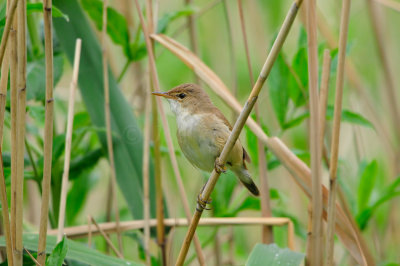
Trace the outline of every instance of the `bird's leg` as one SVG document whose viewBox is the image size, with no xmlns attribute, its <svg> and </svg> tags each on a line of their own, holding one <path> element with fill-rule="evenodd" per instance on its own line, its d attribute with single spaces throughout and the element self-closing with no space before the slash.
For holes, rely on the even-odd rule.
<svg viewBox="0 0 400 266">
<path fill-rule="evenodd" d="M 214 167 L 217 173 L 222 174 L 220 173 L 225 173 L 227 169 L 225 165 L 221 163 L 219 157 L 217 157 L 214 164 Z"/>
<path fill-rule="evenodd" d="M 211 204 L 212 200 L 210 197 L 208 200 L 204 200 L 202 197 L 202 193 L 205 187 L 205 184 L 198 195 L 197 200 L 198 205 L 196 209 L 201 212 L 202 211 L 205 209 L 206 210 L 211 210 L 211 208 L 207 208 L 207 204 Z"/>
</svg>

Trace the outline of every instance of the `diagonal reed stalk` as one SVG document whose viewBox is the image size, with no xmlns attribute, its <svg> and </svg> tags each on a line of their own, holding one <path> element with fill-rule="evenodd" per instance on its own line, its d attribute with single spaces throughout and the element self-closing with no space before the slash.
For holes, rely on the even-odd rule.
<svg viewBox="0 0 400 266">
<path fill-rule="evenodd" d="M 39 263 L 43 265 L 45 264 L 46 254 L 46 239 L 48 220 L 48 216 L 51 180 L 52 158 L 53 134 L 54 99 L 53 96 L 53 51 L 52 28 L 52 0 L 44 0 L 43 5 L 44 29 L 45 48 L 46 82 L 46 91 L 45 114 L 44 143 L 44 159 L 42 187 L 42 200 L 40 222 L 38 248 L 38 253 L 37 258 Z"/>
<path fill-rule="evenodd" d="M 257 138 L 257 147 L 259 167 L 260 184 L 261 204 L 262 217 L 271 217 L 272 215 L 269 196 L 269 187 L 266 164 L 266 156 L 264 146 L 261 141 Z M 242 0 L 238 0 L 238 7 L 243 38 L 245 49 L 245 51 L 248 68 L 251 86 L 254 87 L 254 77 L 252 68 L 247 36 L 242 5 Z M 262 230 L 262 243 L 273 243 L 273 234 L 272 227 L 264 226 Z M 258 104 L 256 104 L 254 108 L 255 109 L 256 119 L 259 125 L 261 122 L 259 114 Z"/>
<path fill-rule="evenodd" d="M 6 21 L 3 32 L 0 45 L 0 65 L 2 65 L 5 53 L 10 32 L 12 30 L 14 21 L 14 16 L 16 11 L 17 5 L 19 0 L 13 0 L 10 6 L 8 1 L 7 10 L 7 14 Z"/>
<path fill-rule="evenodd" d="M 340 124 L 342 108 L 342 100 L 344 81 L 344 74 L 346 50 L 350 10 L 351 0 L 343 0 L 342 5 L 342 10 L 340 28 L 337 74 L 336 81 L 335 103 L 334 110 L 334 116 L 332 133 L 331 152 L 329 175 L 330 177 L 330 191 L 328 205 L 327 233 L 326 248 L 327 253 L 326 260 L 326 265 L 330 266 L 334 264 L 334 259 L 333 255 L 334 247 L 334 237 L 335 229 L 334 231 L 336 209 L 335 206 L 336 202 L 337 184 L 336 177 L 337 179 L 337 171 L 338 157 L 340 134 Z"/>
<path fill-rule="evenodd" d="M 9 51 L 10 51 L 9 45 L 6 45 L 5 55 L 3 63 L 1 66 L 0 94 L 0 197 L 2 208 L 3 225 L 5 242 L 6 242 L 6 252 L 8 260 L 8 265 L 13 265 L 13 257 L 12 253 L 13 247 L 11 239 L 11 233 L 9 212 L 7 196 L 5 181 L 3 165 L 2 154 L 3 130 L 4 126 L 4 121 L 6 102 L 7 94 L 8 78 L 10 62 L 10 55 Z M 9 6 L 9 1 L 7 1 L 7 6 Z M 6 15 L 8 12 L 6 9 Z"/>
<path fill-rule="evenodd" d="M 79 66 L 81 49 L 81 39 L 77 39 L 76 41 L 74 61 L 73 67 L 72 78 L 70 86 L 69 99 L 68 109 L 67 124 L 66 136 L 65 145 L 64 166 L 62 180 L 61 195 L 59 213 L 58 227 L 57 242 L 61 241 L 63 234 L 65 219 L 66 202 L 68 186 L 69 170 L 70 165 L 71 149 L 73 127 L 74 111 L 75 95 L 77 84 L 79 70 Z"/>
<path fill-rule="evenodd" d="M 17 130 L 17 160 L 16 164 L 17 170 L 15 204 L 16 202 L 15 219 L 16 229 L 14 253 L 14 263 L 17 265 L 22 265 L 23 245 L 22 235 L 23 231 L 23 196 L 24 174 L 24 150 L 25 128 L 26 100 L 26 67 L 27 61 L 26 48 L 26 0 L 20 0 L 17 9 L 17 65 Z"/>
<path fill-rule="evenodd" d="M 152 131 L 154 147 L 155 174 L 156 192 L 156 204 L 157 208 L 156 213 L 158 223 L 157 224 L 157 234 L 158 244 L 161 250 L 163 265 L 166 265 L 165 229 L 164 222 L 164 214 L 163 199 L 161 175 L 161 165 L 160 142 L 158 127 L 157 104 L 160 105 L 162 100 L 153 98 L 152 99 Z M 139 0 L 135 0 L 135 4 L 139 17 L 142 29 L 145 36 L 146 48 L 147 48 L 149 65 L 150 71 L 150 82 L 152 91 L 159 90 L 160 87 L 156 68 L 155 61 L 153 46 L 152 42 L 149 36 L 149 28 L 153 30 L 151 13 L 149 19 L 151 25 L 146 25 L 140 5 L 138 1 Z M 151 10 L 151 1 L 148 0 L 148 5 Z"/>
<path fill-rule="evenodd" d="M 374 1 L 383 5 L 387 7 L 397 11 L 400 12 L 400 3 L 396 1 L 392 0 L 374 0 Z"/>
<path fill-rule="evenodd" d="M 103 236 L 107 243 L 119 258 L 123 258 L 123 256 L 114 245 L 111 240 L 105 232 L 99 226 L 93 217 L 89 217 L 91 218 L 91 221 L 95 226 L 100 234 Z M 120 227 L 118 223 L 116 227 L 117 235 L 120 231 Z"/>
<path fill-rule="evenodd" d="M 318 101 L 318 57 L 317 36 L 316 13 L 316 0 L 308 0 L 306 5 L 307 17 L 308 61 L 309 98 L 310 118 L 310 128 L 309 143 L 311 159 L 311 164 L 312 194 L 311 200 L 312 206 L 312 227 L 310 248 L 311 252 L 310 265 L 321 265 L 323 252 L 322 243 L 322 201 L 321 178 L 321 151 L 319 139 L 320 135 Z"/>
<path fill-rule="evenodd" d="M 150 217 L 150 194 L 149 187 L 150 171 L 149 167 L 150 153 L 150 144 L 151 122 L 150 117 L 151 111 L 150 104 L 150 94 L 145 91 L 145 102 L 144 106 L 145 114 L 145 123 L 143 135 L 144 135 L 143 150 L 143 211 L 144 211 L 143 215 L 145 224 L 144 225 L 144 246 L 146 258 L 146 265 L 151 265 L 150 242 L 150 227 L 149 223 Z"/>
<path fill-rule="evenodd" d="M 17 20 L 15 17 L 13 23 L 10 33 L 10 84 L 11 116 L 11 203 L 10 224 L 11 238 L 12 242 L 13 254 L 15 248 L 16 242 L 16 199 L 17 177 L 17 111 Z"/>
<path fill-rule="evenodd" d="M 331 65 L 331 60 L 330 51 L 327 49 L 324 50 L 322 72 L 320 89 L 319 102 L 319 117 L 320 135 L 319 140 L 320 144 L 319 144 L 322 150 L 320 151 L 323 151 L 324 143 L 324 135 L 326 123 L 326 113 L 328 100 L 329 84 Z"/>
<path fill-rule="evenodd" d="M 272 67 L 285 40 L 296 16 L 298 9 L 302 1 L 300 0 L 293 3 L 273 45 L 265 63 L 248 99 L 233 128 L 232 132 L 225 145 L 219 157 L 219 163 L 223 165 L 225 164 L 229 153 L 235 144 L 244 125 L 256 101 L 260 91 L 272 68 Z M 204 209 L 204 206 L 197 204 L 196 210 L 182 246 L 179 255 L 176 265 L 183 265 L 192 239 Z M 220 175 L 221 174 L 214 169 L 208 181 L 199 196 L 202 201 L 207 202 L 211 194 Z"/>
<path fill-rule="evenodd" d="M 104 91 L 104 108 L 106 129 L 107 145 L 110 166 L 111 178 L 110 182 L 111 188 L 112 200 L 115 213 L 115 218 L 117 225 L 120 223 L 120 219 L 118 203 L 117 196 L 117 185 L 115 168 L 113 147 L 112 138 L 112 129 L 111 124 L 110 105 L 109 82 L 109 77 L 107 59 L 107 46 L 106 42 L 107 32 L 107 16 L 108 0 L 104 0 L 103 7 L 102 34 L 101 32 L 102 56 L 103 73 Z M 119 251 L 122 253 L 123 249 L 121 234 L 118 231 L 117 235 Z"/>
</svg>

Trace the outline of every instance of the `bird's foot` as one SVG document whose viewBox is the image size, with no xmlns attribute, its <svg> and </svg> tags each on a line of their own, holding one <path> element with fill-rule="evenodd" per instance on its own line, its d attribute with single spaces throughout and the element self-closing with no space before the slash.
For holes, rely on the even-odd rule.
<svg viewBox="0 0 400 266">
<path fill-rule="evenodd" d="M 225 165 L 221 163 L 219 157 L 217 157 L 214 164 L 214 167 L 217 173 L 222 174 L 220 173 L 225 173 L 227 169 Z"/>
<path fill-rule="evenodd" d="M 201 191 L 198 195 L 197 200 L 198 205 L 196 209 L 201 212 L 204 210 L 209 210 L 213 209 L 211 207 L 207 207 L 207 204 L 211 204 L 212 203 L 212 199 L 210 197 L 208 200 L 204 200 L 202 197 L 202 193 Z"/>
</svg>

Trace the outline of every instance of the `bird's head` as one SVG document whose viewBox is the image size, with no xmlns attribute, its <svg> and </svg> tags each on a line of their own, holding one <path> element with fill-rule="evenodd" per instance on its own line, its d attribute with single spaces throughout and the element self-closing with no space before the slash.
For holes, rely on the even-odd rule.
<svg viewBox="0 0 400 266">
<path fill-rule="evenodd" d="M 177 115 L 183 112 L 187 112 L 192 113 L 196 111 L 199 107 L 204 106 L 211 104 L 211 100 L 205 91 L 199 86 L 195 84 L 186 83 L 178 86 L 166 92 L 152 92 L 153 95 L 161 96 L 167 99 L 170 104 L 172 111 Z"/>
</svg>

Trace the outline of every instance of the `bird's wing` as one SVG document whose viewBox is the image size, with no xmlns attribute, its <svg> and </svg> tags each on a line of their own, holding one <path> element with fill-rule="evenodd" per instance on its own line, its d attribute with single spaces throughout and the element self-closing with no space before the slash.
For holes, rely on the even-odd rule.
<svg viewBox="0 0 400 266">
<path fill-rule="evenodd" d="M 216 116 L 222 120 L 224 124 L 228 127 L 230 131 L 232 131 L 232 127 L 228 120 L 227 119 L 219 109 L 214 106 L 212 107 L 214 107 L 212 111 Z M 245 149 L 243 147 L 243 161 L 246 162 L 251 163 L 251 159 L 249 155 Z"/>
</svg>

